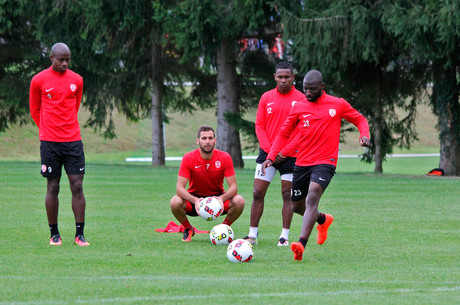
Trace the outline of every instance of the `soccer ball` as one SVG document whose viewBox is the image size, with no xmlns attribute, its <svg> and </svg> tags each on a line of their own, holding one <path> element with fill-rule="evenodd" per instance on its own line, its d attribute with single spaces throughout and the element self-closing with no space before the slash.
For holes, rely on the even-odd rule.
<svg viewBox="0 0 460 305">
<path fill-rule="evenodd" d="M 235 263 L 240 262 L 249 262 L 253 257 L 254 253 L 252 245 L 249 241 L 242 239 L 237 239 L 230 243 L 230 244 L 227 249 L 227 256 L 230 261 Z"/>
<path fill-rule="evenodd" d="M 199 214 L 202 218 L 206 220 L 211 221 L 215 219 L 222 214 L 223 210 L 223 208 L 221 204 L 216 198 L 212 197 L 207 197 L 203 199 L 202 199 L 199 205 Z"/>
<path fill-rule="evenodd" d="M 210 233 L 210 240 L 212 244 L 217 245 L 227 245 L 232 242 L 234 238 L 234 234 L 232 228 L 229 226 L 225 224 L 220 224 L 213 227 Z"/>
</svg>

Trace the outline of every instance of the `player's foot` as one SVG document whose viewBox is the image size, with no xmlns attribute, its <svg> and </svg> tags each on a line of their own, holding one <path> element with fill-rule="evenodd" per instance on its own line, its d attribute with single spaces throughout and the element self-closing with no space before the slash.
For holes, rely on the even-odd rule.
<svg viewBox="0 0 460 305">
<path fill-rule="evenodd" d="M 59 234 L 57 234 L 53 235 L 50 239 L 50 245 L 62 245 L 62 243 L 61 238 Z"/>
<path fill-rule="evenodd" d="M 303 256 L 304 251 L 305 249 L 301 242 L 292 242 L 290 248 L 293 252 L 294 256 L 294 260 L 296 260 L 301 261 Z"/>
<path fill-rule="evenodd" d="M 191 228 L 186 228 L 184 231 L 182 241 L 186 241 L 187 242 L 191 241 L 192 236 L 196 235 L 195 234 L 195 231 L 193 227 L 189 227 Z"/>
<path fill-rule="evenodd" d="M 277 246 L 289 246 L 289 241 L 286 239 L 282 237 L 279 239 L 279 241 Z"/>
<path fill-rule="evenodd" d="M 326 241 L 327 237 L 328 229 L 334 219 L 332 215 L 328 214 L 325 214 L 326 219 L 324 223 L 321 225 L 318 224 L 317 227 L 318 234 L 317 235 L 317 243 L 321 245 L 322 244 Z"/>
<path fill-rule="evenodd" d="M 256 238 L 252 238 L 248 236 L 244 236 L 246 237 L 243 237 L 243 239 L 248 241 L 252 244 L 250 245 L 257 245 L 258 243 Z"/>
<path fill-rule="evenodd" d="M 84 236 L 83 235 L 79 235 L 75 237 L 75 245 L 82 246 L 89 246 L 90 244 L 86 241 Z"/>
</svg>

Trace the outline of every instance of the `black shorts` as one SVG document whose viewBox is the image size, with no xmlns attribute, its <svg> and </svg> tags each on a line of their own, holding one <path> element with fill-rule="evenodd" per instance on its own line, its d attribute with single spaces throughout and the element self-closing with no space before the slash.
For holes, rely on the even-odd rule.
<svg viewBox="0 0 460 305">
<path fill-rule="evenodd" d="M 295 166 L 292 185 L 292 190 L 291 201 L 298 201 L 306 197 L 308 193 L 310 182 L 314 182 L 319 184 L 322 188 L 324 192 L 332 179 L 333 175 L 334 177 L 336 167 L 332 165 L 324 164 L 318 164 L 320 165 L 308 166 L 304 167 L 300 166 Z"/>
<path fill-rule="evenodd" d="M 66 142 L 59 142 L 41 141 L 40 147 L 41 161 L 41 173 L 44 178 L 60 178 L 62 174 L 62 166 L 63 164 L 67 175 L 81 175 L 85 174 L 85 158 L 82 141 Z"/>
<path fill-rule="evenodd" d="M 286 159 L 281 163 L 273 164 L 273 167 L 277 169 L 279 171 L 280 175 L 288 174 L 292 174 L 294 172 L 294 168 L 296 160 L 296 158 L 292 157 L 286 157 Z M 268 153 L 263 150 L 264 149 L 259 148 L 259 154 L 256 160 L 256 164 L 261 164 L 265 161 L 268 155 Z"/>
</svg>

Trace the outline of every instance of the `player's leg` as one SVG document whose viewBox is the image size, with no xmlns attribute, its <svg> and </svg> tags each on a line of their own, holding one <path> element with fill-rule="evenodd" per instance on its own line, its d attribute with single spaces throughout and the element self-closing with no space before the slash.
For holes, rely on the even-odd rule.
<svg viewBox="0 0 460 305">
<path fill-rule="evenodd" d="M 171 197 L 170 204 L 171 211 L 174 216 L 181 224 L 184 228 L 184 232 L 183 236 L 182 241 L 187 241 L 185 242 L 191 241 L 192 236 L 194 236 L 195 232 L 187 217 L 187 210 L 190 213 L 195 213 L 196 217 L 196 211 L 194 205 L 186 201 L 178 195 Z"/>
<path fill-rule="evenodd" d="M 311 182 L 309 186 L 308 193 L 305 201 L 305 209 L 299 241 L 291 244 L 291 249 L 294 255 L 294 260 L 302 260 L 304 250 L 307 243 L 313 227 L 317 219 L 319 214 L 318 209 L 319 201 L 322 195 L 322 188 L 316 182 Z M 299 204 L 297 201 L 295 204 Z"/>
<path fill-rule="evenodd" d="M 293 213 L 291 198 L 291 192 L 292 182 L 289 180 L 281 180 L 281 191 L 283 203 L 282 212 L 282 221 L 283 225 L 281 234 L 279 238 L 278 246 L 288 246 L 289 244 L 288 239 L 289 241 L 289 236 L 290 226 L 292 221 Z M 292 179 L 292 174 L 290 178 Z"/>
<path fill-rule="evenodd" d="M 59 200 L 58 196 L 60 191 L 60 183 L 62 164 L 60 161 L 61 153 L 61 147 L 60 143 L 45 141 L 41 141 L 40 145 L 41 167 L 41 175 L 47 179 L 47 188 L 45 200 L 45 204 L 48 222 L 51 236 L 50 241 L 50 245 L 62 245 L 60 234 L 58 228 L 58 220 Z"/>
<path fill-rule="evenodd" d="M 228 208 L 227 215 L 223 223 L 229 225 L 229 226 L 239 218 L 242 213 L 244 209 L 245 201 L 243 197 L 237 194 L 229 200 L 229 204 Z"/>
<path fill-rule="evenodd" d="M 60 234 L 58 228 L 58 218 L 59 204 L 59 200 L 58 196 L 60 188 L 60 178 L 47 178 L 47 190 L 45 199 L 45 203 L 48 222 L 49 225 L 51 238 L 50 239 L 50 245 L 62 245 Z"/>
<path fill-rule="evenodd" d="M 282 231 L 278 242 L 278 246 L 289 246 L 289 235 L 290 227 L 293 215 L 293 212 L 291 198 L 291 194 L 293 175 L 295 164 L 296 158 L 288 157 L 280 164 L 278 169 L 280 173 L 281 183 L 281 193 L 283 202 L 282 213 L 282 224 L 283 222 Z"/>
<path fill-rule="evenodd" d="M 85 157 L 83 149 L 83 143 L 79 140 L 74 142 L 68 142 L 62 143 L 62 152 L 64 167 L 66 171 L 72 196 L 71 200 L 73 213 L 74 213 L 76 230 L 75 237 L 75 244 L 81 246 L 88 246 L 90 245 L 86 240 L 84 236 L 86 201 L 83 190 L 83 182 L 85 171 Z"/>
<path fill-rule="evenodd" d="M 254 180 L 253 199 L 251 209 L 250 226 L 248 235 L 243 238 L 251 242 L 251 244 L 257 244 L 258 228 L 259 222 L 263 214 L 264 206 L 264 199 L 268 188 L 277 170 L 273 167 L 267 167 L 263 176 L 261 170 L 262 166 L 261 164 L 257 164 L 255 172 Z"/>
</svg>

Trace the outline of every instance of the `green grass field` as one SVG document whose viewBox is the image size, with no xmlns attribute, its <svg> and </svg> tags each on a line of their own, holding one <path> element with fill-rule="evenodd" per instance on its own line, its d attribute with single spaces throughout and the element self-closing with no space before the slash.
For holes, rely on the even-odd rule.
<svg viewBox="0 0 460 305">
<path fill-rule="evenodd" d="M 330 228 L 328 240 L 321 246 L 317 245 L 315 229 L 302 262 L 295 262 L 289 248 L 276 246 L 281 228 L 279 180 L 275 179 L 267 194 L 264 214 L 260 226 L 259 245 L 255 246 L 255 257 L 250 263 L 234 264 L 227 260 L 225 246 L 212 246 L 208 234 L 197 234 L 190 243 L 182 243 L 180 234 L 158 233 L 153 230 L 166 226 L 173 218 L 169 208 L 169 199 L 174 193 L 178 167 L 173 165 L 155 169 L 147 164 L 105 163 L 88 163 L 84 186 L 87 202 L 87 216 L 85 234 L 92 246 L 81 248 L 73 245 L 74 223 L 67 180 L 63 179 L 61 186 L 59 226 L 63 240 L 63 246 L 50 248 L 44 201 L 46 181 L 39 176 L 39 162 L 0 161 L 1 214 L 2 218 L 0 257 L 0 304 L 460 304 L 460 179 L 422 176 L 437 158 L 395 158 L 388 161 L 389 174 L 375 175 L 355 159 L 340 160 L 338 171 L 320 204 L 321 211 L 334 214 L 335 220 Z M 237 237 L 247 236 L 252 195 L 253 170 L 237 170 L 239 193 L 248 201 L 243 216 L 232 226 Z M 217 222 L 208 222 L 194 217 L 191 224 L 202 230 L 210 230 Z M 300 230 L 301 216 L 295 215 L 289 239 L 296 240 Z"/>
</svg>

